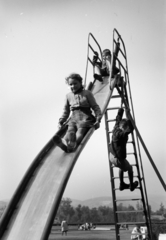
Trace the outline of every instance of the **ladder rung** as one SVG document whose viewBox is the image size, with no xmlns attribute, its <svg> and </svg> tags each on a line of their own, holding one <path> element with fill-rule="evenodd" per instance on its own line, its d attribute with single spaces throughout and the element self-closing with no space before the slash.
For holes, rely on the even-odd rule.
<svg viewBox="0 0 166 240">
<path fill-rule="evenodd" d="M 131 233 L 131 235 L 139 235 L 143 236 L 146 235 L 147 237 L 147 233 Z M 119 233 L 118 235 L 120 238 L 120 235 L 124 235 L 124 233 Z M 145 225 L 143 224 L 145 223 L 141 224 L 141 225 Z M 138 239 L 137 237 L 136 239 Z M 129 225 L 129 224 L 128 223 L 128 225 Z M 142 239 L 142 238 L 141 237 L 141 239 Z M 146 237 L 146 239 L 147 239 L 147 238 Z"/>
<path fill-rule="evenodd" d="M 137 166 L 137 164 L 129 164 L 132 166 Z"/>
<path fill-rule="evenodd" d="M 131 235 L 137 235 L 141 236 L 146 235 L 147 237 L 147 233 L 131 233 Z M 137 239 L 138 239 L 138 238 L 137 237 Z"/>
<path fill-rule="evenodd" d="M 138 165 L 136 164 L 130 164 L 130 165 L 135 167 L 136 166 Z M 112 163 L 111 168 L 115 168 L 115 167 Z"/>
<path fill-rule="evenodd" d="M 115 168 L 115 167 L 112 163 L 111 168 Z"/>
<path fill-rule="evenodd" d="M 116 211 L 116 213 L 143 213 L 145 211 L 141 210 L 129 211 L 125 210 L 127 211 Z"/>
<path fill-rule="evenodd" d="M 108 133 L 113 133 L 113 131 L 108 131 Z"/>
<path fill-rule="evenodd" d="M 137 166 L 137 164 L 129 164 L 132 166 Z M 114 168 L 115 166 L 114 167 L 113 163 L 111 167 Z"/>
<path fill-rule="evenodd" d="M 122 96 L 118 95 L 115 95 L 110 98 L 120 98 Z"/>
<path fill-rule="evenodd" d="M 133 199 L 116 199 L 115 202 L 124 201 L 138 201 L 143 199 L 137 198 Z"/>
<path fill-rule="evenodd" d="M 114 188 L 114 190 L 119 190 L 119 188 Z M 140 189 L 140 187 L 136 187 L 135 189 Z M 130 190 L 128 189 L 130 188 L 126 189 L 124 190 Z"/>
<path fill-rule="evenodd" d="M 119 179 L 119 177 L 112 177 L 112 179 Z M 138 178 L 138 175 L 134 175 L 136 176 L 133 176 L 134 179 L 134 177 Z M 128 176 L 125 176 L 123 177 L 128 179 Z"/>
<path fill-rule="evenodd" d="M 117 110 L 121 108 L 119 107 L 110 107 L 112 108 L 107 108 L 107 112 L 109 110 Z"/>
<path fill-rule="evenodd" d="M 110 119 L 112 120 L 107 120 L 107 122 L 115 122 L 117 120 L 115 119 Z"/>
<path fill-rule="evenodd" d="M 124 224 L 133 225 L 140 224 L 138 225 L 146 224 L 146 222 L 120 222 L 115 224 L 119 225 Z"/>
<path fill-rule="evenodd" d="M 133 153 L 131 152 L 132 153 L 127 153 L 127 155 L 135 155 L 134 151 Z"/>
</svg>

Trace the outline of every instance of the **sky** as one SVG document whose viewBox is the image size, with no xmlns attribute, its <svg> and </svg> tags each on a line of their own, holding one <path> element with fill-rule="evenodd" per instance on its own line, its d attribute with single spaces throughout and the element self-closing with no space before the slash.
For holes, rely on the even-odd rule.
<svg viewBox="0 0 166 240">
<path fill-rule="evenodd" d="M 62 112 L 65 96 L 69 89 L 65 83 L 65 77 L 72 72 L 78 72 L 84 79 L 86 66 L 88 34 L 92 33 L 99 43 L 102 49 L 107 48 L 112 49 L 113 28 L 117 29 L 124 41 L 127 53 L 129 76 L 137 126 L 155 164 L 166 183 L 166 129 L 165 125 L 166 119 L 166 87 L 165 83 L 166 71 L 166 35 L 165 20 L 166 8 L 164 0 L 80 0 L 0 0 L 0 39 L 1 43 L 0 48 L 0 80 L 1 84 L 0 95 L 0 146 L 0 200 L 10 199 L 28 168 L 39 152 L 56 132 L 59 118 Z M 104 119 L 103 119 L 100 128 L 94 133 L 78 159 L 64 193 L 64 197 L 82 200 L 97 197 L 110 195 L 111 191 Z M 147 191 L 148 195 L 164 195 L 165 192 L 144 152 L 141 149 Z"/>
</svg>

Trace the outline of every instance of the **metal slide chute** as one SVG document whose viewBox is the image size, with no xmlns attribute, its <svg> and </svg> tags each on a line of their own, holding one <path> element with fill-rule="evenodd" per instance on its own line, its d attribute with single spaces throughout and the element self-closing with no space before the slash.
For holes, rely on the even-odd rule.
<svg viewBox="0 0 166 240">
<path fill-rule="evenodd" d="M 0 222 L 0 239 L 3 240 L 47 240 L 61 199 L 69 178 L 76 162 L 83 149 L 91 136 L 94 133 L 95 129 L 91 128 L 86 135 L 81 143 L 78 147 L 75 152 L 69 153 L 64 152 L 53 142 L 52 138 L 45 146 L 33 161 L 15 192 Z M 91 91 L 93 92 L 94 96 L 102 111 L 103 116 L 111 97 L 117 80 L 110 77 L 104 77 L 103 83 L 95 80 L 91 82 Z M 94 51 L 90 43 L 91 39 L 95 40 L 99 48 L 99 45 L 91 33 L 88 39 L 88 58 L 87 64 L 92 63 L 89 56 L 89 48 Z M 56 133 L 63 137 L 67 128 L 65 127 Z"/>
</svg>

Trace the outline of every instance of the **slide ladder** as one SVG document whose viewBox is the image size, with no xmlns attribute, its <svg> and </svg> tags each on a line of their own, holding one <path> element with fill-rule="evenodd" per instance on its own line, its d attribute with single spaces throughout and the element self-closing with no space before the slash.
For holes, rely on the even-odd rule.
<svg viewBox="0 0 166 240">
<path fill-rule="evenodd" d="M 123 193 L 120 193 L 119 186 L 118 168 L 114 167 L 110 160 L 109 145 L 111 141 L 111 136 L 113 128 L 113 122 L 115 125 L 115 119 L 112 118 L 113 114 L 117 114 L 118 109 L 122 107 L 125 109 L 129 109 L 133 116 L 132 118 L 134 122 L 134 113 L 131 93 L 130 88 L 126 53 L 124 43 L 121 37 L 115 28 L 113 34 L 113 53 L 115 48 L 119 47 L 119 52 L 118 57 L 113 55 L 112 63 L 117 63 L 119 68 L 120 72 L 119 80 L 116 87 L 117 90 L 111 98 L 111 106 L 109 105 L 105 113 L 105 119 L 106 133 L 108 152 L 112 193 L 115 225 L 116 237 L 117 240 L 120 240 L 121 232 L 120 230 L 123 229 L 123 226 L 134 225 L 147 226 L 147 234 L 149 239 L 152 239 L 152 231 L 151 224 L 149 207 L 146 189 L 145 181 L 140 150 L 138 139 L 137 132 L 134 131 L 130 136 L 127 145 L 127 158 L 132 166 L 133 167 L 134 177 L 133 175 L 134 181 L 138 180 L 139 184 L 137 188 L 132 192 L 126 189 Z M 129 221 L 123 221 L 123 215 L 128 216 Z M 123 203 L 128 204 L 129 208 L 122 208 Z M 125 172 L 124 176 L 125 182 L 128 177 Z M 124 197 L 124 192 L 131 197 Z M 136 207 L 130 207 L 134 205 Z M 132 216 L 132 222 L 130 216 Z"/>
</svg>

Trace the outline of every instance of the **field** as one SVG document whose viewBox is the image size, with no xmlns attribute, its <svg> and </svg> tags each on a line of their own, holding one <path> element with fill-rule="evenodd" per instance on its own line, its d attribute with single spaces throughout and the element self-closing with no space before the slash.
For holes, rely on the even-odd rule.
<svg viewBox="0 0 166 240">
<path fill-rule="evenodd" d="M 72 227 L 70 228 L 69 226 L 69 230 L 66 237 L 64 234 L 62 237 L 61 233 L 60 228 L 53 227 L 50 235 L 48 240 L 60 240 L 64 239 L 73 240 L 98 240 L 96 239 L 105 240 L 114 240 L 116 239 L 115 230 L 116 229 L 110 230 L 107 225 L 107 227 L 102 227 L 102 231 L 101 228 L 96 228 L 95 230 L 87 231 L 82 231 L 75 229 Z M 127 240 L 131 239 L 131 234 L 132 228 L 128 230 L 121 230 L 120 233 L 121 237 L 119 238 L 122 240 Z"/>
</svg>

